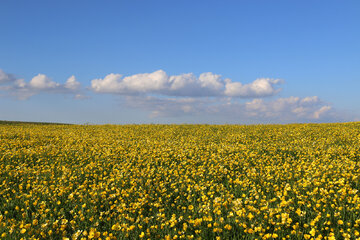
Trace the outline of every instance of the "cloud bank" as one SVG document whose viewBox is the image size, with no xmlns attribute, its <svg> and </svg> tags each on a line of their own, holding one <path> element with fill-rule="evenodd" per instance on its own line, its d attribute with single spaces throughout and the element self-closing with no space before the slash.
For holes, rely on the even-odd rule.
<svg viewBox="0 0 360 240">
<path fill-rule="evenodd" d="M 211 124 L 211 119 L 220 118 L 225 123 L 257 123 L 261 122 L 274 123 L 301 122 L 319 122 L 352 121 L 356 118 L 344 114 L 335 109 L 328 103 L 315 96 L 301 98 L 296 96 L 286 97 L 275 96 L 282 90 L 279 86 L 284 83 L 281 79 L 259 78 L 247 84 L 232 80 L 210 72 L 203 73 L 197 76 L 192 73 L 188 73 L 177 75 L 168 75 L 163 69 L 150 73 L 143 73 L 127 76 L 111 73 L 100 79 L 94 79 L 90 82 L 90 86 L 86 88 L 96 94 L 109 94 L 118 96 L 125 100 L 126 107 L 148 112 L 151 118 L 179 118 L 187 116 L 194 119 L 199 116 L 203 119 L 208 119 Z M 29 81 L 17 78 L 13 75 L 7 73 L 0 69 L 0 92 L 24 100 L 34 95 L 43 93 L 52 94 L 70 94 L 76 99 L 88 98 L 83 94 L 81 85 L 74 76 L 70 76 L 64 83 L 56 82 L 44 74 L 38 74 Z"/>
<path fill-rule="evenodd" d="M 91 89 L 97 93 L 108 93 L 122 95 L 159 95 L 179 97 L 219 97 L 254 98 L 259 98 L 272 96 L 278 93 L 281 89 L 275 88 L 283 82 L 278 79 L 263 78 L 257 79 L 253 82 L 248 84 L 243 84 L 239 82 L 233 82 L 229 79 L 222 79 L 221 75 L 214 74 L 210 72 L 200 74 L 198 78 L 192 73 L 168 76 L 163 70 L 159 70 L 152 73 L 143 73 L 124 77 L 120 74 L 110 74 L 101 79 L 95 79 L 91 81 Z"/>
<path fill-rule="evenodd" d="M 252 100 L 242 101 L 230 98 L 194 98 L 190 97 L 182 98 L 162 98 L 151 96 L 144 97 L 140 96 L 127 96 L 127 103 L 129 107 L 139 108 L 149 112 L 152 118 L 167 117 L 196 116 L 216 116 L 228 123 L 251 122 L 272 122 L 276 123 L 295 122 L 310 122 L 333 121 L 342 121 L 341 116 L 333 109 L 331 105 L 320 100 L 317 96 L 301 98 L 297 97 L 279 98 L 271 100 L 266 100 L 257 98 Z"/>
<path fill-rule="evenodd" d="M 209 72 L 200 74 L 198 77 L 191 73 L 176 75 L 169 75 L 161 69 L 151 73 L 144 73 L 127 76 L 112 73 L 101 79 L 95 79 L 91 81 L 91 90 L 96 93 L 111 94 L 125 96 L 127 107 L 148 111 L 151 118 L 194 116 L 206 116 L 210 119 L 215 116 L 219 117 L 228 122 L 283 122 L 338 121 L 342 118 L 329 104 L 321 100 L 316 96 L 307 97 L 267 98 L 278 94 L 282 89 L 277 87 L 285 82 L 279 79 L 259 78 L 250 83 L 245 84 L 229 79 L 223 79 L 220 75 Z"/>
</svg>

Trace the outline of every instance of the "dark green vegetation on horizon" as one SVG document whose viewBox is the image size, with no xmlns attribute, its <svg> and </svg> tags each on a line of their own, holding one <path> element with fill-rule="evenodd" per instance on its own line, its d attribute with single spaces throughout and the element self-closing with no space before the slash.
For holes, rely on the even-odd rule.
<svg viewBox="0 0 360 240">
<path fill-rule="evenodd" d="M 43 122 L 35 122 L 19 121 L 14 121 L 0 120 L 0 125 L 12 125 L 14 124 L 18 125 L 25 124 L 42 125 L 71 125 L 73 124 L 65 123 L 59 123 Z"/>
</svg>

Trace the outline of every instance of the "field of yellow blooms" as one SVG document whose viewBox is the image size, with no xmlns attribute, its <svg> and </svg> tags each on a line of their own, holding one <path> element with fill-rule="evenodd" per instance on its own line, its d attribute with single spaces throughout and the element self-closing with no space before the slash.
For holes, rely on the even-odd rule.
<svg viewBox="0 0 360 240">
<path fill-rule="evenodd" d="M 259 125 L 246 126 L 226 125 L 107 125 L 98 126 L 80 125 L 47 125 L 16 123 L 12 124 L 0 124 L 0 239 L 314 239 L 360 239 L 360 123 L 324 124 Z"/>
</svg>

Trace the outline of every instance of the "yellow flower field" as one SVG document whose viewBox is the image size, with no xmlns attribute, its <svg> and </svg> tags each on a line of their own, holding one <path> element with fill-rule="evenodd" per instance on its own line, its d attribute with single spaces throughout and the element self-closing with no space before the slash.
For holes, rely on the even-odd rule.
<svg viewBox="0 0 360 240">
<path fill-rule="evenodd" d="M 324 124 L 261 125 L 246 126 L 226 125 L 112 125 L 94 126 L 72 125 L 17 124 L 0 124 L 0 239 L 314 239 L 360 239 L 360 123 Z"/>
</svg>

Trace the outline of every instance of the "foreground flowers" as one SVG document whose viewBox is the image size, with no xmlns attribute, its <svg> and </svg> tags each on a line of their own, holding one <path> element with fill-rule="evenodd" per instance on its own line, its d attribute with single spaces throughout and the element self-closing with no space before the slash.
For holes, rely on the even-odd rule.
<svg viewBox="0 0 360 240">
<path fill-rule="evenodd" d="M 0 125 L 0 235 L 2 239 L 123 239 L 348 239 L 359 239 L 360 211 L 360 123 L 340 124 L 309 124 L 252 126 L 170 125 L 87 126 L 67 125 L 42 125 L 28 124 Z"/>
</svg>

